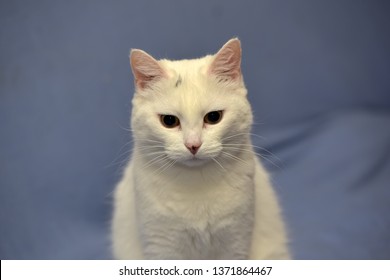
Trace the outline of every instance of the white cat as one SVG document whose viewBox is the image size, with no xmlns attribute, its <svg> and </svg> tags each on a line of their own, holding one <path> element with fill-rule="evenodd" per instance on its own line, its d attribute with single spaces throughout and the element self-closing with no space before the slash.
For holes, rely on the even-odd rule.
<svg viewBox="0 0 390 280">
<path fill-rule="evenodd" d="M 121 259 L 286 259 L 290 257 L 285 230 L 276 196 L 270 184 L 267 174 L 256 157 L 251 144 L 250 135 L 252 120 L 251 108 L 246 97 L 247 92 L 241 73 L 241 48 L 239 39 L 232 39 L 225 44 L 217 54 L 199 59 L 174 61 L 155 59 L 141 50 L 131 50 L 130 61 L 135 80 L 136 91 L 132 102 L 133 106 L 131 122 L 134 140 L 133 155 L 115 192 L 113 225 L 112 230 L 114 258 Z"/>
</svg>

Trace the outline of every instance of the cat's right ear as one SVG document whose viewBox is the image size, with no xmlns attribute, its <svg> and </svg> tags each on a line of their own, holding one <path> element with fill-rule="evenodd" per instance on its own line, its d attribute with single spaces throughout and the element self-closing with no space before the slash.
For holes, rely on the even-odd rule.
<svg viewBox="0 0 390 280">
<path fill-rule="evenodd" d="M 152 83 L 155 82 L 164 77 L 166 77 L 166 73 L 160 65 L 158 61 L 144 51 L 137 49 L 132 49 L 130 53 L 130 63 L 133 74 L 136 88 L 140 89 L 144 89 Z"/>
</svg>

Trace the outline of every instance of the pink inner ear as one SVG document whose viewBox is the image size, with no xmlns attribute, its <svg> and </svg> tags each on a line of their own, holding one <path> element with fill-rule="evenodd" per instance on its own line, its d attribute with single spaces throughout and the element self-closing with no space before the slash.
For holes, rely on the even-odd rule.
<svg viewBox="0 0 390 280">
<path fill-rule="evenodd" d="M 152 81 L 156 81 L 161 78 L 165 77 L 165 73 L 163 69 L 160 65 L 157 60 L 145 52 L 141 50 L 132 50 L 130 56 L 130 62 L 134 77 L 135 81 L 135 86 L 138 88 L 143 89 L 149 85 Z"/>
<path fill-rule="evenodd" d="M 241 77 L 241 66 L 240 68 L 241 60 L 241 50 L 240 41 L 237 39 L 232 39 L 226 43 L 218 52 L 215 56 L 213 61 L 209 69 L 209 72 L 215 75 L 220 78 L 225 79 L 231 79 L 235 80 Z"/>
</svg>

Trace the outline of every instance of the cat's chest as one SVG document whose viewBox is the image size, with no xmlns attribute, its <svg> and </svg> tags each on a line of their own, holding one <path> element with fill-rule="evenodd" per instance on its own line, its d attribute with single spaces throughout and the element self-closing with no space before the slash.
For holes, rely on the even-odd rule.
<svg viewBox="0 0 390 280">
<path fill-rule="evenodd" d="M 179 178 L 179 180 L 172 180 L 161 178 L 158 180 L 150 180 L 150 188 L 144 188 L 141 196 L 143 201 L 142 205 L 146 206 L 144 210 L 150 215 L 162 220 L 168 219 L 178 223 L 190 224 L 200 229 L 206 229 L 213 225 L 222 225 L 228 222 L 238 213 L 242 213 L 249 203 L 253 196 L 253 183 L 248 176 L 240 181 L 226 179 L 222 180 L 193 178 L 189 177 L 185 178 Z"/>
</svg>

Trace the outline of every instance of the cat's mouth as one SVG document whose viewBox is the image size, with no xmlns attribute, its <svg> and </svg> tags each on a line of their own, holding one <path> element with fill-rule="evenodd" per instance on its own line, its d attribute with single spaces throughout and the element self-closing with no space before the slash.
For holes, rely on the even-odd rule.
<svg viewBox="0 0 390 280">
<path fill-rule="evenodd" d="M 206 151 L 200 151 L 194 154 L 188 151 L 169 152 L 169 150 L 166 154 L 167 157 L 175 163 L 183 166 L 190 167 L 195 167 L 199 166 L 206 165 L 212 162 L 217 162 L 216 158 L 220 155 L 220 150 L 216 149 L 210 150 L 210 149 Z"/>
<path fill-rule="evenodd" d="M 182 161 L 181 160 L 182 164 L 183 164 L 190 167 L 199 166 L 200 166 L 204 164 L 209 161 L 209 159 L 201 158 L 198 157 L 194 155 L 195 156 L 193 156 Z"/>
</svg>

